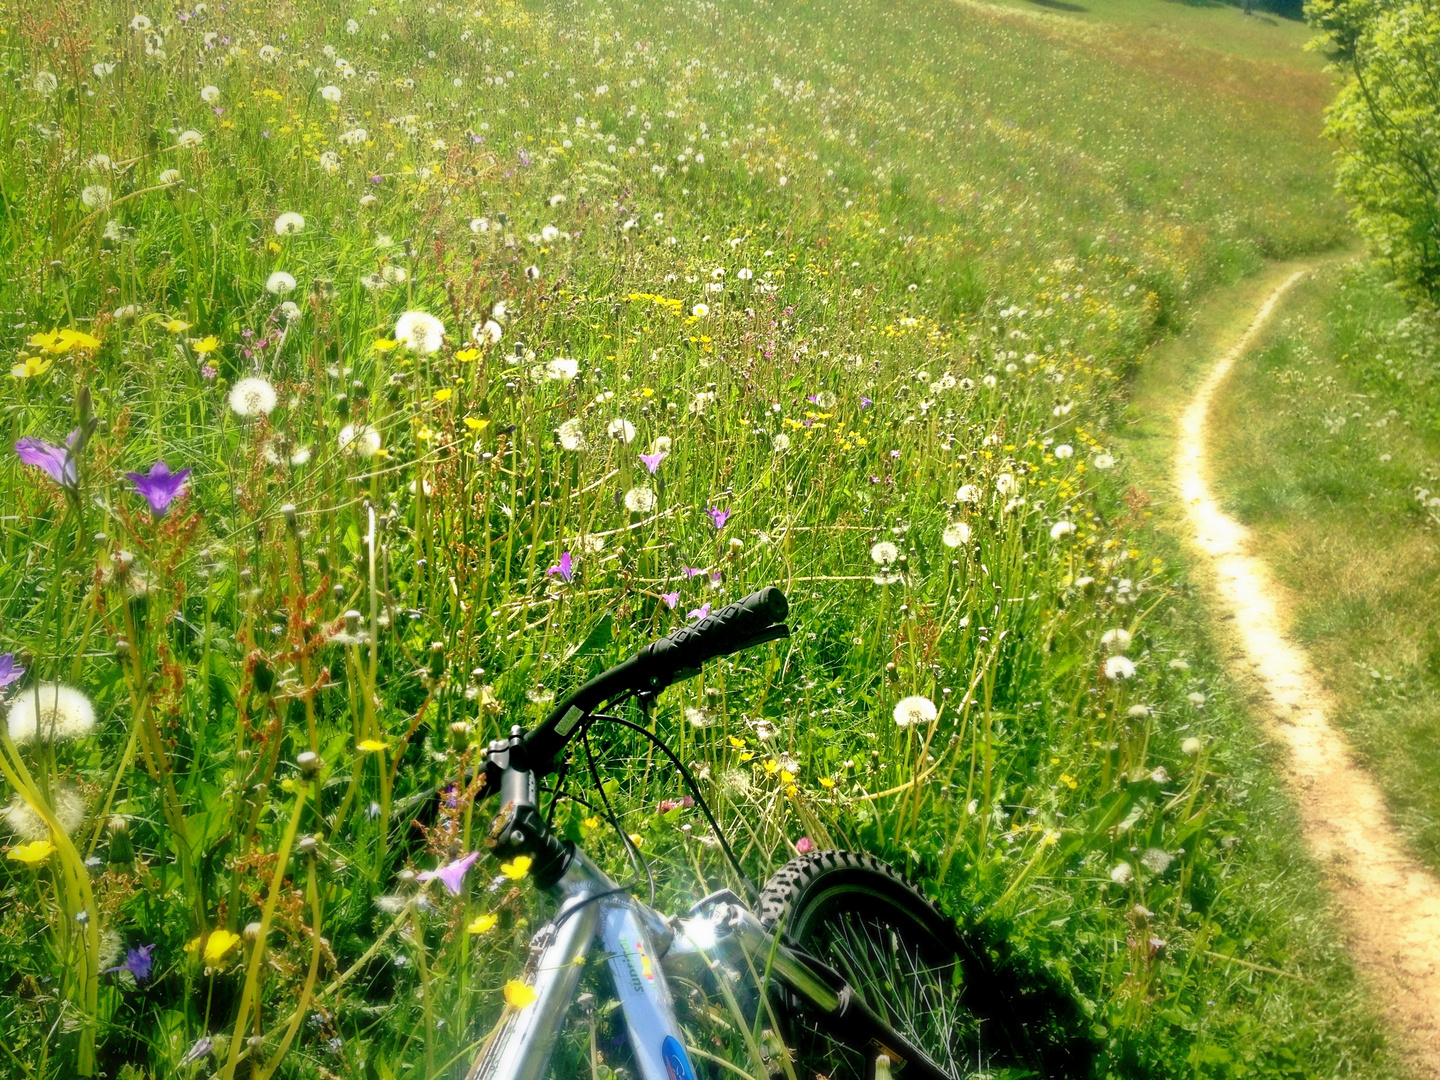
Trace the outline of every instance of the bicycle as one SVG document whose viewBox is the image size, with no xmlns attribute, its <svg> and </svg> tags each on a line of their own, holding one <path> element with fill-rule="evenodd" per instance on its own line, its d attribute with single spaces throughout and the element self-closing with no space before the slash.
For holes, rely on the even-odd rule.
<svg viewBox="0 0 1440 1080">
<path fill-rule="evenodd" d="M 576 845 L 552 833 L 537 803 L 538 780 L 563 769 L 566 749 L 577 738 L 583 741 L 592 777 L 611 823 L 625 836 L 604 795 L 587 735 L 600 720 L 618 723 L 650 738 L 678 769 L 741 881 L 749 881 L 687 767 L 641 725 L 597 711 L 636 697 L 651 699 L 667 686 L 697 673 L 708 660 L 788 636 L 786 597 L 772 586 L 647 645 L 558 702 L 539 727 L 489 744 L 480 798 L 498 795 L 502 804 L 485 842 L 496 859 L 529 858 L 529 879 L 559 902 L 555 916 L 532 937 L 524 979 L 534 1000 L 506 1011 L 467 1074 L 467 1080 L 542 1080 L 576 994 L 587 955 L 599 944 L 604 951 L 639 1080 L 697 1080 L 670 990 L 671 978 L 708 979 L 735 1003 L 741 990 L 752 1007 L 769 1009 L 789 1044 L 770 1075 L 823 1080 L 956 1080 L 973 1074 L 969 1057 L 979 1054 L 979 1022 L 989 1014 L 1004 1040 L 1022 1039 L 1004 1003 L 978 1001 L 967 975 L 983 969 L 989 958 L 900 874 L 867 855 L 838 851 L 802 855 L 773 875 L 752 906 L 728 888 L 706 896 L 681 917 L 667 918 L 610 878 Z"/>
</svg>

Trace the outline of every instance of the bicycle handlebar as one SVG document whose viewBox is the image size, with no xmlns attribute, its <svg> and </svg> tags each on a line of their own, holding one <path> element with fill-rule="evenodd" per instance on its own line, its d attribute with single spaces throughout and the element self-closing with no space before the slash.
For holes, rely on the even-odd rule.
<svg viewBox="0 0 1440 1080">
<path fill-rule="evenodd" d="M 582 720 L 601 704 L 627 692 L 657 693 L 675 682 L 696 673 L 709 660 L 790 635 L 783 621 L 790 611 L 787 599 L 779 589 L 769 586 L 646 645 L 628 659 L 593 678 L 556 705 L 542 724 L 523 737 L 512 756 L 512 763 L 534 773 L 538 777 L 548 774 Z"/>
</svg>

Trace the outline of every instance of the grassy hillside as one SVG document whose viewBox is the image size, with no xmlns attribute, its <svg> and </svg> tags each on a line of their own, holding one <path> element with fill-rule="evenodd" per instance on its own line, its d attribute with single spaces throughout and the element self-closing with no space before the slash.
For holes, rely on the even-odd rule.
<svg viewBox="0 0 1440 1080">
<path fill-rule="evenodd" d="M 1296 592 L 1295 630 L 1317 658 L 1317 669 L 1339 701 L 1338 716 L 1388 797 L 1418 856 L 1435 866 L 1440 838 L 1440 807 L 1435 790 L 1436 705 L 1440 700 L 1440 649 L 1431 612 L 1440 559 L 1435 533 L 1435 498 L 1440 457 L 1436 436 L 1434 325 L 1423 313 L 1415 314 L 1375 276 L 1352 266 L 1311 282 L 1291 305 L 1271 341 L 1247 361 L 1225 399 L 1222 486 L 1236 515 L 1253 526 L 1267 557 Z"/>
<path fill-rule="evenodd" d="M 1084 36 L 998 11 L 945 4 L 682 4 L 255 3 L 142 14 L 117 4 L 3 6 L 10 93 L 0 107 L 5 312 L 16 371 L 2 388 L 6 442 L 86 433 L 46 471 L 8 454 L 0 468 L 0 640 L 28 671 L 11 689 L 12 719 L 35 712 L 35 679 L 74 686 L 96 714 L 67 696 L 54 740 L 1 740 L 14 834 L 0 911 L 0 1046 L 27 1076 L 107 1074 L 460 1075 L 497 1013 L 540 909 L 481 862 L 457 897 L 414 877 L 481 845 L 488 807 L 472 807 L 462 778 L 486 742 L 640 644 L 764 583 L 785 587 L 794 608 L 792 641 L 726 663 L 662 699 L 653 722 L 698 772 L 756 879 L 809 843 L 873 849 L 926 883 L 956 915 L 1010 935 L 1021 958 L 1076 992 L 1110 1075 L 1388 1075 L 1387 1055 L 1335 944 L 1280 796 L 1206 646 L 1172 552 L 1154 537 L 1109 436 L 1130 367 L 1216 283 L 1342 234 L 1317 128 L 1323 80 L 1088 27 Z M 702 823 L 639 742 L 607 735 L 598 767 L 669 903 L 730 882 Z M 169 513 L 153 513 L 124 476 L 161 460 L 193 472 Z M 625 850 L 586 807 L 561 800 L 560 821 L 620 874 Z M 110 972 L 130 948 L 152 945 L 147 979 Z M 937 710 L 917 726 L 897 703 L 919 695 Z"/>
</svg>

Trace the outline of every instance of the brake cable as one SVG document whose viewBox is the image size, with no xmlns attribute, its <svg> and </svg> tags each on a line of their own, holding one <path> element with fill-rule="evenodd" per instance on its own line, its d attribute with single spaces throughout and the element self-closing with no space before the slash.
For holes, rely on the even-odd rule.
<svg viewBox="0 0 1440 1080">
<path fill-rule="evenodd" d="M 632 840 L 619 821 L 612 808 L 599 776 L 593 752 L 588 737 L 588 731 L 591 723 L 596 717 L 582 727 L 580 734 L 590 772 L 608 821 L 620 836 L 636 873 L 637 881 L 642 865 L 648 881 L 649 891 L 649 904 L 653 908 L 656 901 L 656 886 L 654 876 L 649 863 Z"/>
<path fill-rule="evenodd" d="M 650 740 L 678 769 L 686 785 L 690 790 L 729 862 L 753 902 L 759 893 L 743 868 L 723 832 L 716 821 L 693 775 L 688 768 L 659 737 L 643 726 L 617 716 L 597 715 L 592 720 L 615 723 L 633 730 Z M 586 746 L 589 752 L 587 739 Z"/>
</svg>

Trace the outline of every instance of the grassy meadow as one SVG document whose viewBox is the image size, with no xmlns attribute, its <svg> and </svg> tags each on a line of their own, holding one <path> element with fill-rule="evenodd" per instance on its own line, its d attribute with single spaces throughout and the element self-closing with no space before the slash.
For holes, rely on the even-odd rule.
<svg viewBox="0 0 1440 1080">
<path fill-rule="evenodd" d="M 1248 357 L 1224 397 L 1216 444 L 1220 484 L 1232 512 L 1253 527 L 1262 552 L 1295 593 L 1294 630 L 1315 657 L 1317 670 L 1338 702 L 1337 718 L 1376 777 L 1418 857 L 1440 867 L 1440 803 L 1436 795 L 1437 706 L 1440 702 L 1440 641 L 1434 629 L 1433 602 L 1440 564 L 1435 528 L 1440 522 L 1440 444 L 1436 437 L 1436 326 L 1431 315 L 1413 312 L 1373 270 L 1343 266 L 1304 284 L 1263 348 Z"/>
<path fill-rule="evenodd" d="M 482 848 L 488 819 L 464 782 L 485 743 L 649 639 L 767 583 L 790 595 L 793 639 L 722 663 L 661 699 L 652 723 L 698 773 L 754 879 L 811 845 L 868 849 L 906 869 L 958 917 L 1008 935 L 1020 960 L 1077 995 L 1104 1076 L 1393 1076 L 1393 1062 L 1341 952 L 1284 800 L 1210 650 L 1176 552 L 1158 536 L 1112 436 L 1129 370 L 1221 280 L 1336 243 L 1344 228 L 1318 131 L 1325 78 L 1192 47 L 962 5 L 805 3 L 235 3 L 169 7 L 3 2 L 3 304 L 13 368 L 0 389 L 0 670 L 9 716 L 0 729 L 7 853 L 0 861 L 0 1050 L 7 1076 L 460 1078 L 493 1024 L 542 906 L 489 862 L 473 865 L 457 896 L 418 876 Z M 731 882 L 704 824 L 638 739 L 606 734 L 597 764 L 668 905 Z M 625 850 L 585 805 L 560 796 L 556 820 L 627 881 Z M 692 1037 L 758 1080 L 765 1070 L 697 1020 Z"/>
</svg>

